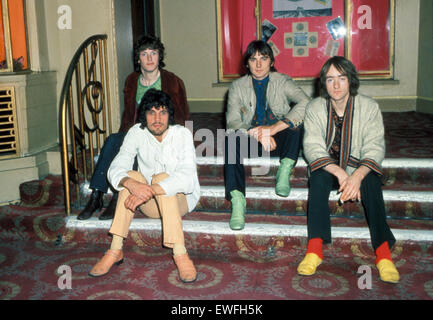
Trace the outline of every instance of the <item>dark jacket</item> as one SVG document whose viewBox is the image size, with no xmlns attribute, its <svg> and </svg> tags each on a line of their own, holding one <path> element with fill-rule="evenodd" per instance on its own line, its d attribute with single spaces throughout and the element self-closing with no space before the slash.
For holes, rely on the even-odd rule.
<svg viewBox="0 0 433 320">
<path fill-rule="evenodd" d="M 183 81 L 173 73 L 162 69 L 160 69 L 161 83 L 162 91 L 170 95 L 174 109 L 174 117 L 175 123 L 184 125 L 185 120 L 189 120 L 189 109 L 187 104 L 186 91 Z M 136 102 L 137 84 L 138 78 L 140 74 L 139 72 L 133 72 L 126 78 L 124 89 L 124 110 L 122 116 L 119 132 L 126 132 L 135 124 L 134 119 L 136 118 L 137 106 Z"/>
</svg>

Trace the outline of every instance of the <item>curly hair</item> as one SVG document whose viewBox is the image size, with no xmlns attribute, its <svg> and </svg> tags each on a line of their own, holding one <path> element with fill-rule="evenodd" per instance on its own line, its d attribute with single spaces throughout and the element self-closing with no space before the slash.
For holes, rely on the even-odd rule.
<svg viewBox="0 0 433 320">
<path fill-rule="evenodd" d="M 153 36 L 143 35 L 136 42 L 134 46 L 134 63 L 136 71 L 140 71 L 140 66 L 139 62 L 140 53 L 146 49 L 157 50 L 159 55 L 159 67 L 162 68 L 166 65 L 163 61 L 165 56 L 165 50 L 164 46 L 158 37 Z"/>
<path fill-rule="evenodd" d="M 360 84 L 358 74 L 355 67 L 350 60 L 340 56 L 334 56 L 326 61 L 322 68 L 320 72 L 319 78 L 319 82 L 320 96 L 327 99 L 329 96 L 326 86 L 326 76 L 329 71 L 330 67 L 333 66 L 343 75 L 348 77 L 350 95 L 355 97 L 358 93 L 358 91 Z"/>
<path fill-rule="evenodd" d="M 174 108 L 170 96 L 166 93 L 162 91 L 151 88 L 143 96 L 138 107 L 137 123 L 141 123 L 140 128 L 144 130 L 147 124 L 146 116 L 146 112 L 150 110 L 154 107 L 157 109 L 162 108 L 166 108 L 169 113 L 169 123 L 170 125 L 174 124 Z"/>
</svg>

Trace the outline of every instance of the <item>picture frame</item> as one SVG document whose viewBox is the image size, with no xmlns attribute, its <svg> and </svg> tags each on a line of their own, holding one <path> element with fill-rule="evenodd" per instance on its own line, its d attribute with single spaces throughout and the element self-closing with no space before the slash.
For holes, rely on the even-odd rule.
<svg viewBox="0 0 433 320">
<path fill-rule="evenodd" d="M 308 80 L 317 78 L 320 68 L 326 60 L 335 55 L 344 56 L 353 62 L 359 73 L 360 79 L 392 79 L 394 75 L 394 14 L 395 0 L 372 1 L 364 0 L 289 0 L 216 0 L 217 7 L 218 33 L 218 82 L 230 82 L 246 73 L 242 61 L 242 57 L 249 42 L 256 39 L 263 39 L 270 44 L 276 58 L 275 66 L 278 72 L 285 73 L 297 80 Z M 274 7 L 274 3 L 287 4 L 284 8 L 285 12 L 281 12 L 280 7 Z"/>
</svg>

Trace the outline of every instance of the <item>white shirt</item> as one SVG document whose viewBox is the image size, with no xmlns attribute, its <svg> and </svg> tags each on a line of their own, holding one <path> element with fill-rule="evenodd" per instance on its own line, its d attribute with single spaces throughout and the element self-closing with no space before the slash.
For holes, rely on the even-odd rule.
<svg viewBox="0 0 433 320">
<path fill-rule="evenodd" d="M 119 191 L 124 188 L 118 185 L 122 179 L 128 176 L 127 172 L 132 170 L 135 156 L 137 156 L 138 164 L 138 171 L 143 174 L 149 184 L 152 182 L 152 175 L 165 172 L 170 176 L 159 184 L 165 192 L 167 196 L 172 196 L 183 192 L 186 196 L 189 211 L 191 212 L 197 204 L 200 197 L 200 188 L 197 173 L 196 157 L 192 133 L 185 127 L 178 125 L 169 126 L 165 136 L 160 143 L 151 132 L 146 128 L 140 130 L 140 124 L 135 124 L 128 132 L 118 153 L 112 162 L 108 171 L 108 179 L 113 187 Z"/>
</svg>

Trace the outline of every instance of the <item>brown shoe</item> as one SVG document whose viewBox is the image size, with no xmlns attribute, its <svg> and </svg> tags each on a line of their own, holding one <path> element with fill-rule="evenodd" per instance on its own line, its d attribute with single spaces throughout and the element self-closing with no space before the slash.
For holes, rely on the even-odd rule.
<svg viewBox="0 0 433 320">
<path fill-rule="evenodd" d="M 110 250 L 112 249 L 105 251 L 105 254 L 101 260 L 97 263 L 95 265 L 89 273 L 90 276 L 94 277 L 98 277 L 106 275 L 110 270 L 113 265 L 119 265 L 124 262 L 123 257 L 123 251 L 121 250 Z"/>
<path fill-rule="evenodd" d="M 185 283 L 190 283 L 195 281 L 197 277 L 197 273 L 192 260 L 189 257 L 187 253 L 179 255 L 173 257 L 173 258 L 178 269 L 179 275 L 180 280 Z"/>
</svg>

